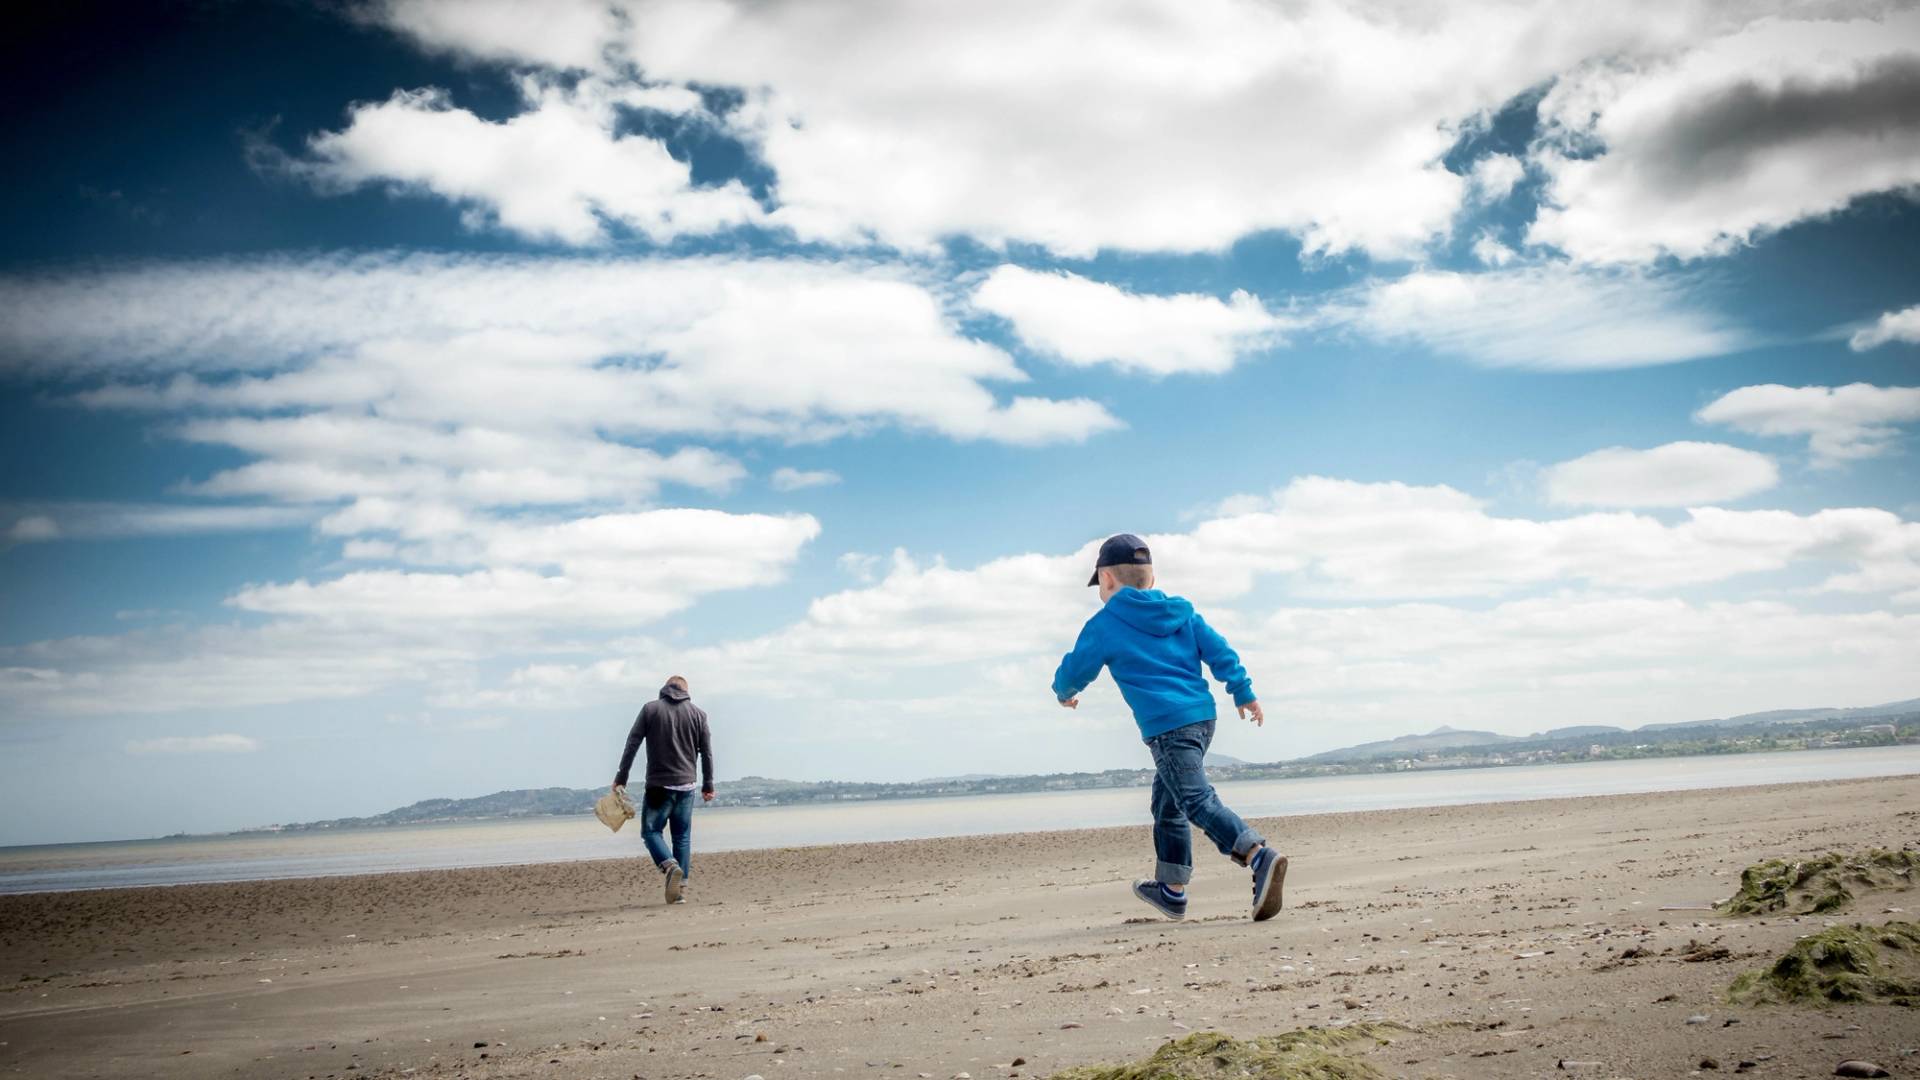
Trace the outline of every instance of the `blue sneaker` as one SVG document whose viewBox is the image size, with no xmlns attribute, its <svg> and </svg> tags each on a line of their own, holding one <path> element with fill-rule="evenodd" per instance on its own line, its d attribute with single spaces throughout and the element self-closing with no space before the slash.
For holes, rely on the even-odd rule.
<svg viewBox="0 0 1920 1080">
<path fill-rule="evenodd" d="M 1187 899 L 1184 892 L 1177 893 L 1169 890 L 1157 880 L 1147 879 L 1135 880 L 1132 887 L 1134 895 L 1157 910 L 1166 917 L 1173 920 L 1184 920 L 1187 908 Z"/>
<path fill-rule="evenodd" d="M 1282 908 L 1282 888 L 1288 865 L 1288 858 L 1263 845 L 1251 861 L 1253 884 L 1253 903 L 1252 916 L 1255 921 L 1264 921 L 1273 917 Z"/>
</svg>

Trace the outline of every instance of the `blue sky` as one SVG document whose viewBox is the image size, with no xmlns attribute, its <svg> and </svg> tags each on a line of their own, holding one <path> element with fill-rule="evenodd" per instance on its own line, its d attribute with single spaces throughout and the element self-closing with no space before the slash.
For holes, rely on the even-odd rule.
<svg viewBox="0 0 1920 1080">
<path fill-rule="evenodd" d="M 1876 4 L 1814 16 L 1633 4 L 1576 28 L 1540 4 L 1442 6 L 1422 26 L 1362 5 L 1140 4 L 1100 15 L 987 4 L 958 23 L 936 8 L 389 1 L 49 14 L 12 44 L 0 245 L 0 844 L 126 836 L 100 789 L 138 800 L 142 836 L 371 812 L 420 798 L 605 779 L 633 709 L 680 671 L 717 721 L 721 777 L 872 778 L 1110 768 L 1144 760 L 1119 698 L 1105 683 L 1073 714 L 1049 701 L 1047 676 L 1096 600 L 1082 586 L 1093 543 L 1114 530 L 1151 536 L 1165 587 L 1192 596 L 1245 655 L 1273 724 L 1224 727 L 1220 750 L 1262 761 L 1448 724 L 1522 733 L 1564 724 L 1669 722 L 1774 707 L 1869 704 L 1920 695 L 1920 492 L 1912 457 L 1920 406 L 1919 20 Z"/>
</svg>

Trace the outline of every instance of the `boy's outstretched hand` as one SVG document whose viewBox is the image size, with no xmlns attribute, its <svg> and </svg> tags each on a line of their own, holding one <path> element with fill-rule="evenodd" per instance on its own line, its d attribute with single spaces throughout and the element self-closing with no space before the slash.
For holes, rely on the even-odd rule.
<svg viewBox="0 0 1920 1080">
<path fill-rule="evenodd" d="M 1238 707 L 1239 716 L 1244 719 L 1250 719 L 1258 726 L 1264 726 L 1264 715 L 1262 707 L 1257 700 Z"/>
<path fill-rule="evenodd" d="M 1059 700 L 1061 706 L 1071 709 L 1077 709 L 1078 701 L 1078 697 Z"/>
</svg>

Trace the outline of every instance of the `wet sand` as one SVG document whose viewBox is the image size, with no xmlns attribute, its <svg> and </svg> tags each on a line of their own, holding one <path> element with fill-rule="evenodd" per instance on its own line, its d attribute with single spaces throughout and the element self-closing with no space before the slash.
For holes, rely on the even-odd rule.
<svg viewBox="0 0 1920 1080">
<path fill-rule="evenodd" d="M 1284 912 L 1269 924 L 1248 921 L 1245 871 L 1203 852 L 1186 923 L 1166 923 L 1128 895 L 1127 883 L 1153 866 L 1147 830 L 1127 828 L 697 855 L 688 905 L 663 906 L 658 874 L 642 859 L 0 898 L 0 1072 L 24 1076 L 523 1077 L 1041 1076 L 1071 1065 L 1135 1058 L 1194 1030 L 1249 1036 L 1369 1018 L 1416 1029 L 1362 1054 L 1388 1076 L 1539 1077 L 1569 1058 L 1585 1076 L 1685 1076 L 1707 1058 L 1760 1077 L 1828 1076 L 1843 1057 L 1876 1060 L 1898 1076 L 1920 1075 L 1920 1009 L 1728 1007 L 1725 986 L 1809 933 L 1838 922 L 1916 917 L 1920 893 L 1878 893 L 1843 915 L 1728 919 L 1689 909 L 1727 896 L 1749 862 L 1843 847 L 1920 845 L 1920 777 L 1269 819 L 1256 822 L 1293 860 Z"/>
</svg>

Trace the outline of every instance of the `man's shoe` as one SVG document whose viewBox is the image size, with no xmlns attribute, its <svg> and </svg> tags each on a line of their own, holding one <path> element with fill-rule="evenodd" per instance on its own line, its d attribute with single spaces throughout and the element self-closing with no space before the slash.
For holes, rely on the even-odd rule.
<svg viewBox="0 0 1920 1080">
<path fill-rule="evenodd" d="M 1288 866 L 1288 858 L 1263 845 L 1251 861 L 1253 884 L 1253 897 L 1252 918 L 1256 921 L 1264 921 L 1271 918 L 1282 909 L 1282 889 Z"/>
<path fill-rule="evenodd" d="M 1142 879 L 1134 882 L 1132 888 L 1135 896 L 1154 908 L 1166 917 L 1173 920 L 1184 920 L 1187 908 L 1187 901 L 1184 893 L 1172 893 L 1156 880 Z"/>
<path fill-rule="evenodd" d="M 676 862 L 670 860 L 664 865 L 665 875 L 665 901 L 669 904 L 681 903 L 683 899 L 683 891 L 684 875 L 682 870 Z"/>
</svg>

